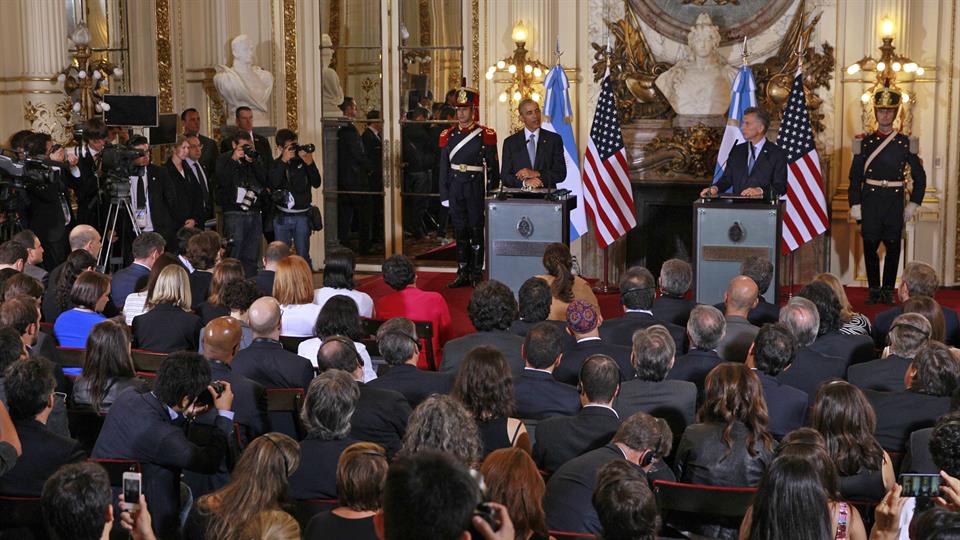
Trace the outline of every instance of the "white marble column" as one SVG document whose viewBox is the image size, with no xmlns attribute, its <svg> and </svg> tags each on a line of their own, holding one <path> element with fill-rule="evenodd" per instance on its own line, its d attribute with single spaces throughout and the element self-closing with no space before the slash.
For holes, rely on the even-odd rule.
<svg viewBox="0 0 960 540">
<path fill-rule="evenodd" d="M 70 138 L 70 133 L 64 128 L 67 121 L 66 113 L 69 107 L 58 83 L 49 81 L 68 63 L 66 14 L 64 4 L 61 0 L 22 0 L 20 7 L 22 32 L 21 37 L 23 65 L 20 81 L 24 117 L 30 129 L 50 133 L 56 141 L 65 142 Z"/>
</svg>

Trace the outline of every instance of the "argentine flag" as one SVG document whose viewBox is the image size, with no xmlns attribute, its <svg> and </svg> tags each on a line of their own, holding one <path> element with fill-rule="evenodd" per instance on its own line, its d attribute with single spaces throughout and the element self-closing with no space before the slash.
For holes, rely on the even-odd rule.
<svg viewBox="0 0 960 540">
<path fill-rule="evenodd" d="M 713 180 L 714 184 L 718 182 L 722 175 L 730 152 L 735 145 L 745 140 L 740 128 L 744 110 L 749 107 L 757 107 L 755 82 L 750 68 L 746 65 L 742 65 L 733 83 L 731 93 L 731 101 L 728 114 L 728 118 L 719 150 Z"/>
<path fill-rule="evenodd" d="M 544 81 L 546 93 L 543 110 L 545 118 L 542 127 L 558 134 L 562 139 L 566 164 L 566 179 L 557 185 L 557 189 L 567 189 L 578 199 L 576 208 L 571 211 L 570 220 L 570 242 L 587 232 L 587 224 L 584 201 L 582 195 L 582 179 L 579 166 L 578 151 L 571 124 L 572 110 L 569 94 L 569 82 L 559 62 L 548 73 Z"/>
</svg>

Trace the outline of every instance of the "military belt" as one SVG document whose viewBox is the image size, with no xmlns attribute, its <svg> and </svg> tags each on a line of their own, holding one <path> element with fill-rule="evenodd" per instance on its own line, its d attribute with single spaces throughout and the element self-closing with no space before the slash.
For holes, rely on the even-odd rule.
<svg viewBox="0 0 960 540">
<path fill-rule="evenodd" d="M 877 180 L 873 179 L 866 179 L 865 182 L 868 185 L 881 187 L 886 188 L 896 188 L 903 187 L 904 183 L 903 181 Z"/>
<path fill-rule="evenodd" d="M 462 164 L 451 164 L 451 169 L 455 171 L 464 172 L 483 172 L 484 168 L 481 166 Z"/>
</svg>

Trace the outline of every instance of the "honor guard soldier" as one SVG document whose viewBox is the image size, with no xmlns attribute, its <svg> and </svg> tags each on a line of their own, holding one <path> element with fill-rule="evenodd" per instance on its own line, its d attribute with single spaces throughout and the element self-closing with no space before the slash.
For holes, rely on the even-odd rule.
<svg viewBox="0 0 960 540">
<path fill-rule="evenodd" d="M 500 168 L 498 164 L 495 131 L 477 123 L 479 94 L 477 90 L 461 87 L 455 92 L 457 125 L 449 128 L 440 134 L 439 188 L 442 204 L 449 207 L 449 214 L 454 227 L 457 246 L 458 270 L 456 279 L 447 286 L 451 288 L 474 286 L 482 279 L 484 252 L 484 201 L 487 190 L 492 190 L 498 184 Z"/>
<path fill-rule="evenodd" d="M 923 199 L 926 185 L 925 171 L 909 137 L 894 130 L 893 125 L 901 103 L 902 95 L 897 89 L 886 86 L 875 92 L 873 97 L 878 130 L 862 139 L 859 150 L 854 146 L 855 153 L 849 175 L 850 182 L 849 191 L 850 215 L 860 224 L 869 289 L 867 304 L 894 303 L 893 293 L 898 269 L 904 223 L 910 221 Z M 906 203 L 905 167 L 909 166 L 914 185 Z M 886 251 L 881 279 L 878 250 L 882 242 Z"/>
</svg>

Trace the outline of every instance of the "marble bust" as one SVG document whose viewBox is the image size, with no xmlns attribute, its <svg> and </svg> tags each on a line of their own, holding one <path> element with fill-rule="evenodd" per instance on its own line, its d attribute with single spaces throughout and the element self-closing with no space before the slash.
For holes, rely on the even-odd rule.
<svg viewBox="0 0 960 540">
<path fill-rule="evenodd" d="M 217 72 L 214 78 L 215 87 L 226 103 L 231 113 L 239 106 L 249 106 L 257 117 L 257 113 L 267 113 L 273 88 L 274 77 L 271 73 L 253 64 L 254 47 L 247 35 L 241 34 L 234 38 L 231 43 L 232 54 L 234 58 L 232 66 L 219 65 L 215 68 Z"/>
<path fill-rule="evenodd" d="M 729 109 L 731 85 L 736 76 L 737 70 L 727 64 L 717 51 L 721 38 L 718 27 L 713 24 L 708 14 L 702 12 L 687 35 L 687 39 L 690 55 L 659 76 L 654 82 L 678 115 L 725 115 Z"/>
<path fill-rule="evenodd" d="M 323 34 L 321 38 L 322 42 L 321 47 L 321 63 L 323 67 L 321 75 L 322 103 L 323 116 L 328 117 L 341 117 L 341 112 L 339 108 L 344 99 L 344 96 L 339 77 L 336 71 L 330 66 L 334 52 L 332 48 L 332 42 L 329 34 Z"/>
</svg>

